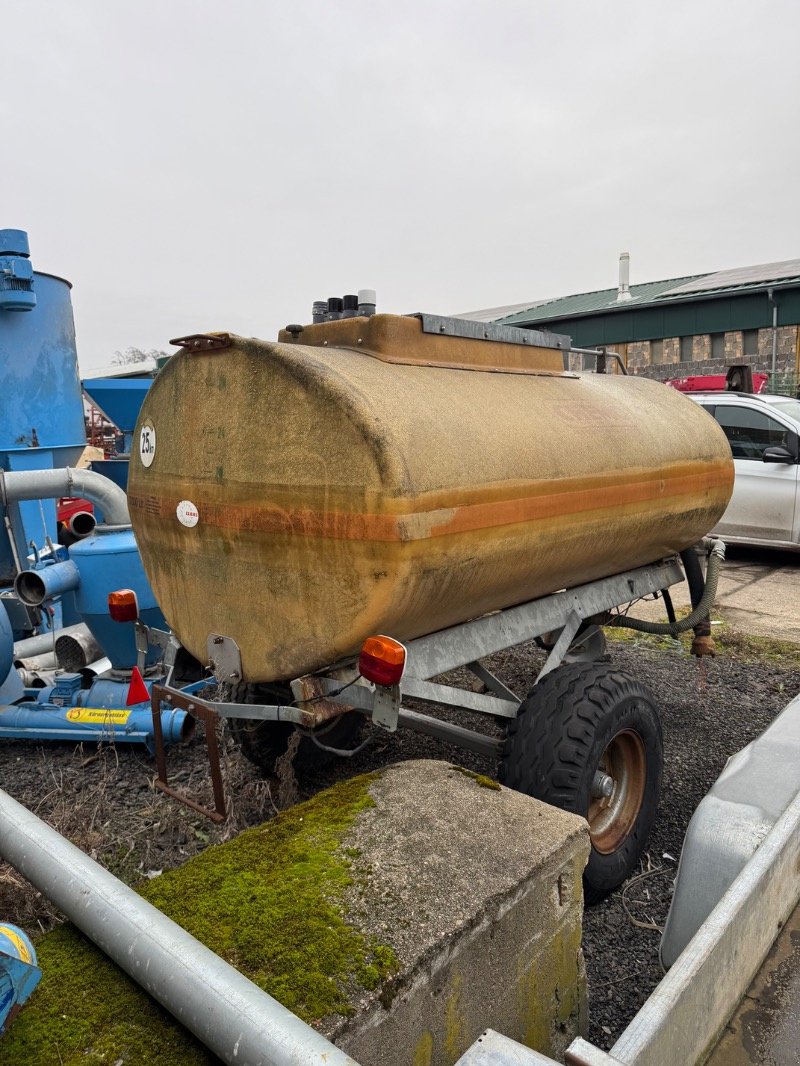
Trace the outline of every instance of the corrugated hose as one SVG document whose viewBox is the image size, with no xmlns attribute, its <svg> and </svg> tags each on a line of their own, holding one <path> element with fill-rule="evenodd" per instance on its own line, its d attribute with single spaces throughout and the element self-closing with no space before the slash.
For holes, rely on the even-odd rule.
<svg viewBox="0 0 800 1066">
<path fill-rule="evenodd" d="M 614 626 L 629 628 L 645 633 L 671 636 L 675 637 L 694 628 L 707 617 L 713 605 L 716 595 L 720 569 L 725 557 L 725 545 L 722 540 L 710 538 L 703 542 L 708 551 L 708 565 L 703 596 L 688 616 L 674 622 L 659 623 L 630 617 L 623 615 L 612 615 L 606 624 Z"/>
</svg>

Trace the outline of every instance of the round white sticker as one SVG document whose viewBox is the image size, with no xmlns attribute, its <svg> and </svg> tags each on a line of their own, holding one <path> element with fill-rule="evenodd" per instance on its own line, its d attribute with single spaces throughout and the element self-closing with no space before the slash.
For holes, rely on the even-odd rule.
<svg viewBox="0 0 800 1066">
<path fill-rule="evenodd" d="M 196 526 L 199 520 L 199 515 L 198 510 L 195 504 L 187 500 L 183 500 L 178 505 L 176 511 L 178 519 L 182 525 L 190 528 Z"/>
<path fill-rule="evenodd" d="M 143 424 L 140 433 L 139 453 L 142 464 L 146 467 L 150 467 L 154 460 L 156 448 L 156 432 L 154 426 L 148 421 Z"/>
</svg>

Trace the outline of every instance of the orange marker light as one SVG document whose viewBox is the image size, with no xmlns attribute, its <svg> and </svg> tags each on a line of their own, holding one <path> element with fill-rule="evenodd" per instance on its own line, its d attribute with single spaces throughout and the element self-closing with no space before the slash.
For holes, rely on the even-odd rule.
<svg viewBox="0 0 800 1066">
<path fill-rule="evenodd" d="M 379 635 L 367 638 L 362 647 L 359 658 L 359 670 L 362 676 L 377 685 L 389 687 L 399 683 L 404 673 L 406 662 L 406 649 L 403 644 L 387 636 Z"/>
<path fill-rule="evenodd" d="M 138 601 L 135 591 L 128 589 L 122 589 L 110 593 L 108 597 L 108 608 L 110 616 L 114 621 L 121 622 L 137 621 L 139 614 Z"/>
</svg>

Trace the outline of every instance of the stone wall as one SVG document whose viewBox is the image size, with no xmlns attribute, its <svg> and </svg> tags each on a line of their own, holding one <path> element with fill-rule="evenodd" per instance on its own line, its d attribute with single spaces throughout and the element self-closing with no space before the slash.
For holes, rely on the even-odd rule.
<svg viewBox="0 0 800 1066">
<path fill-rule="evenodd" d="M 758 330 L 758 352 L 754 355 L 744 355 L 743 333 L 739 331 L 726 332 L 724 336 L 724 357 L 713 359 L 711 335 L 697 335 L 692 338 L 692 360 L 681 362 L 681 338 L 664 338 L 660 360 L 653 361 L 651 341 L 630 342 L 626 345 L 611 345 L 608 349 L 626 351 L 627 372 L 660 380 L 695 375 L 724 373 L 731 363 L 748 363 L 757 371 L 770 371 L 772 362 L 772 328 Z M 778 327 L 776 369 L 782 375 L 794 373 L 797 368 L 799 326 Z"/>
</svg>

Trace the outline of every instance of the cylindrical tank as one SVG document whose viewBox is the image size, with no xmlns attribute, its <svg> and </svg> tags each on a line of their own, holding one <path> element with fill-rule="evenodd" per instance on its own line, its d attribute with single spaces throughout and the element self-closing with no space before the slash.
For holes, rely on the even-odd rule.
<svg viewBox="0 0 800 1066">
<path fill-rule="evenodd" d="M 285 331 L 277 344 L 220 335 L 192 340 L 161 372 L 144 401 L 134 439 L 129 486 L 130 512 L 147 577 L 171 626 L 194 656 L 206 662 L 209 633 L 234 637 L 241 650 L 244 675 L 250 681 L 285 679 L 322 667 L 357 651 L 366 635 L 383 632 L 404 640 L 498 609 L 654 561 L 695 543 L 713 527 L 728 504 L 734 471 L 725 436 L 704 410 L 674 391 L 646 378 L 564 373 L 562 351 L 429 334 L 418 319 L 382 315 L 306 327 L 294 343 Z"/>
<path fill-rule="evenodd" d="M 29 261 L 27 235 L 21 230 L 0 230 L 0 427 L 0 468 L 9 471 L 37 470 L 75 465 L 85 447 L 86 438 L 69 281 L 33 270 Z M 54 500 L 20 502 L 9 509 L 12 541 L 6 526 L 0 523 L 0 584 L 10 583 L 19 569 L 24 567 L 31 539 L 41 548 L 48 537 L 56 541 L 56 504 Z M 30 291 L 4 288 L 23 272 Z"/>
</svg>

